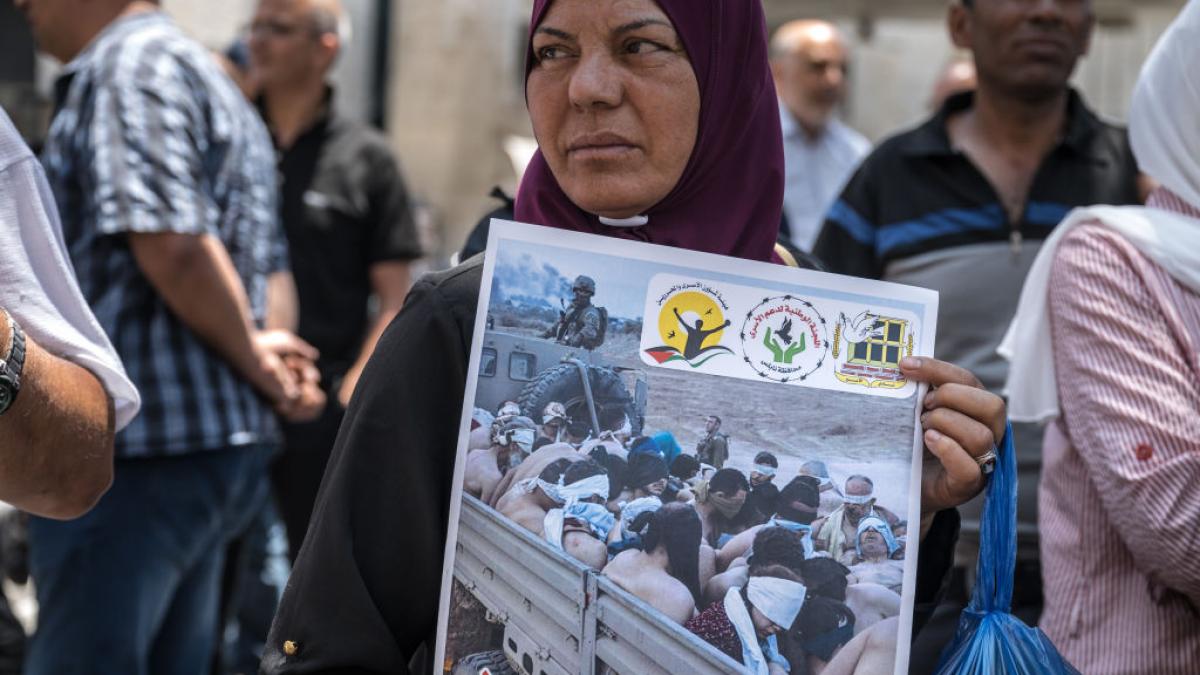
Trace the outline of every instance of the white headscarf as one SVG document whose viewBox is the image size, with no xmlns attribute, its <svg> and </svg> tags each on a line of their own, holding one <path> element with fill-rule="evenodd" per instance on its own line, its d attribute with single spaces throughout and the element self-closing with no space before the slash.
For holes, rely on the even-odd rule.
<svg viewBox="0 0 1200 675">
<path fill-rule="evenodd" d="M 1150 207 L 1098 207 L 1074 209 L 1043 245 L 1026 280 L 1016 314 L 997 352 L 1012 362 L 1005 392 L 1009 398 L 1009 415 L 1013 420 L 1042 422 L 1057 417 L 1060 413 L 1048 315 L 1048 287 L 1058 244 L 1077 224 L 1097 223 L 1115 231 L 1184 286 L 1200 293 L 1200 220 Z M 1200 0 L 1190 0 L 1157 45 L 1144 66 L 1134 93 L 1130 119 L 1130 138 L 1140 169 L 1189 204 L 1200 209 L 1200 64 Z"/>
<path fill-rule="evenodd" d="M 1144 66 L 1134 91 L 1130 115 L 1130 141 L 1140 169 L 1191 205 L 1200 207 L 1200 129 L 1197 125 L 1197 118 L 1200 114 L 1200 72 L 1196 69 L 1200 58 L 1200 2 L 1190 0 L 1158 43 Z"/>
<path fill-rule="evenodd" d="M 756 609 L 774 623 L 785 630 L 790 629 L 805 602 L 806 588 L 803 584 L 785 579 L 762 576 L 754 576 L 749 579 L 747 586 L 747 598 Z"/>
</svg>

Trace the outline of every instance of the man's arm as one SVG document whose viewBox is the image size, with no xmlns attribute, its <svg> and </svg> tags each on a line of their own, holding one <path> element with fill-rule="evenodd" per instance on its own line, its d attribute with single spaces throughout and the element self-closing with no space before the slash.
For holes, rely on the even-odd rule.
<svg viewBox="0 0 1200 675">
<path fill-rule="evenodd" d="M 377 315 L 371 325 L 357 360 L 346 374 L 338 392 L 338 400 L 343 407 L 347 406 L 358 380 L 382 333 L 400 311 L 411 287 L 410 263 L 406 261 L 386 261 L 373 264 L 369 269 L 369 273 L 373 291 L 378 301 Z"/>
<path fill-rule="evenodd" d="M 267 283 L 267 293 L 266 316 L 264 322 L 265 329 L 269 330 L 276 329 L 295 333 L 298 329 L 299 312 L 297 291 L 294 280 L 294 276 L 290 270 L 280 270 L 269 275 Z"/>
<path fill-rule="evenodd" d="M 27 335 L 21 390 L 15 402 L 0 420 L 0 498 L 22 510 L 48 518 L 67 519 L 81 515 L 91 508 L 111 485 L 115 418 L 112 402 L 99 380 L 86 369 L 48 353 Z M 0 317 L 0 343 L 6 349 L 12 338 L 8 321 Z"/>
<path fill-rule="evenodd" d="M 223 244 L 213 235 L 194 235 L 169 232 L 147 233 L 130 232 L 127 236 L 133 254 L 141 271 L 176 316 L 224 359 L 282 413 L 287 414 L 298 399 L 300 391 L 278 353 L 260 342 L 243 285 Z"/>
</svg>

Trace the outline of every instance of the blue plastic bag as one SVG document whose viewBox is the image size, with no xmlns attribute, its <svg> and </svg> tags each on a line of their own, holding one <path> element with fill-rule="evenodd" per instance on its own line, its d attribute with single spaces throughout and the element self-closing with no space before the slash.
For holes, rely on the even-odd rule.
<svg viewBox="0 0 1200 675">
<path fill-rule="evenodd" d="M 1042 675 L 1079 675 L 1078 671 L 1065 661 L 1042 631 L 1028 626 L 1010 614 L 1016 549 L 1016 515 L 1017 493 L 1015 457 L 1011 427 L 1009 423 L 988 487 L 981 522 L 981 544 L 975 588 L 970 603 L 961 616 L 955 638 L 942 654 L 937 671 L 938 675 L 1012 675 L 1028 673 Z"/>
</svg>

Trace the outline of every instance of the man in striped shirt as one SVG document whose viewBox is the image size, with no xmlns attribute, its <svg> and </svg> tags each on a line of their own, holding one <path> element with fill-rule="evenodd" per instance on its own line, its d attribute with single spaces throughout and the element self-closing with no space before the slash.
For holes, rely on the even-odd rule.
<svg viewBox="0 0 1200 675">
<path fill-rule="evenodd" d="M 276 183 L 271 142 L 258 116 L 202 47 L 186 37 L 153 3 L 127 0 L 18 0 L 42 49 L 67 64 L 56 86 L 57 110 L 46 142 L 44 164 L 61 212 L 65 236 L 83 293 L 143 396 L 142 414 L 116 438 L 114 486 L 89 515 L 68 524 L 37 518 L 30 524 L 31 570 L 38 587 L 39 625 L 27 664 L 27 673 L 203 673 L 209 669 L 217 624 L 218 587 L 226 542 L 241 530 L 267 492 L 265 466 L 277 441 L 273 412 L 304 416 L 321 395 L 284 360 L 315 357 L 310 348 L 286 332 L 262 332 L 268 273 L 281 268 L 285 252 L 276 218 Z"/>
</svg>

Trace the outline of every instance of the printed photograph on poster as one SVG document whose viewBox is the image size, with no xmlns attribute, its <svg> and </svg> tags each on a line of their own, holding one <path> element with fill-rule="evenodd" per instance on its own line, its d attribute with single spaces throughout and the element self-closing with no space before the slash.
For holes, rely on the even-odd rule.
<svg viewBox="0 0 1200 675">
<path fill-rule="evenodd" d="M 870 661 L 882 673 L 906 673 L 915 587 L 922 449 L 916 425 L 923 388 L 903 377 L 898 364 L 905 356 L 933 354 L 938 296 L 931 291 L 496 220 L 488 243 L 461 430 L 449 531 L 436 663 L 454 673 L 570 673 L 852 673 Z"/>
</svg>

